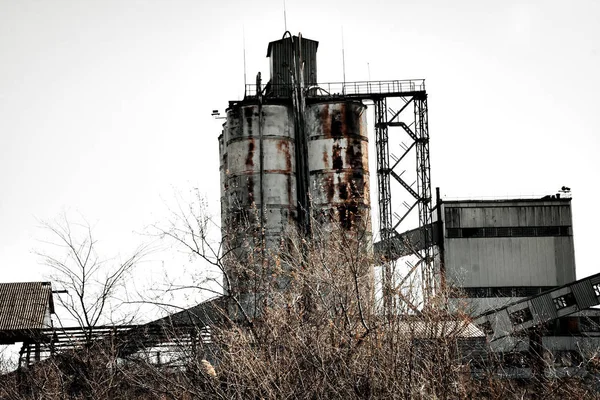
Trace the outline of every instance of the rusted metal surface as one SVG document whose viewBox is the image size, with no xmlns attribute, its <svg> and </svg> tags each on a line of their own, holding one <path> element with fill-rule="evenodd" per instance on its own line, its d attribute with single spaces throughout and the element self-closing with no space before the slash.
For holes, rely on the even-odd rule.
<svg viewBox="0 0 600 400">
<path fill-rule="evenodd" d="M 271 85 L 267 88 L 265 96 L 286 97 L 291 95 L 290 89 L 292 81 L 290 72 L 293 68 L 294 62 L 294 53 L 302 56 L 298 66 L 303 65 L 303 77 L 305 85 L 315 85 L 317 82 L 317 68 L 316 57 L 318 42 L 313 40 L 303 38 L 300 40 L 298 36 L 288 37 L 275 41 L 269 43 L 267 54 L 270 65 L 270 81 Z"/>
<path fill-rule="evenodd" d="M 251 315 L 266 292 L 260 277 L 270 276 L 270 261 L 255 262 L 258 248 L 262 258 L 271 251 L 279 252 L 286 229 L 300 226 L 297 181 L 302 175 L 308 187 L 312 212 L 322 223 L 325 230 L 339 222 L 347 232 L 362 232 L 360 249 L 370 247 L 371 233 L 368 159 L 368 141 L 366 125 L 366 106 L 358 101 L 320 103 L 309 105 L 303 114 L 306 143 L 297 137 L 294 109 L 291 104 L 254 104 L 247 101 L 232 105 L 228 111 L 221 140 L 222 184 L 222 226 L 236 231 L 236 224 L 242 222 L 251 229 L 241 233 L 242 238 L 232 239 L 229 235 L 227 241 L 249 241 L 251 246 L 240 246 L 233 253 L 242 264 L 251 268 L 228 267 L 232 287 L 239 296 L 241 306 Z M 305 148 L 306 164 L 303 173 L 299 174 L 298 149 L 300 145 Z M 282 289 L 286 286 L 287 278 L 282 277 L 275 279 Z M 372 275 L 371 265 L 366 267 L 365 274 Z M 226 243 L 226 247 L 234 248 L 233 243 Z M 251 235 L 260 236 L 259 242 Z M 373 285 L 365 285 L 366 290 Z"/>
<path fill-rule="evenodd" d="M 342 102 L 327 102 L 311 104 L 307 107 L 306 118 L 306 126 L 308 141 L 308 162 L 310 177 L 310 191 L 312 203 L 316 213 L 326 220 L 337 219 L 345 229 L 352 229 L 361 225 L 370 232 L 370 203 L 368 157 L 368 142 L 366 116 L 366 106 L 358 101 L 346 101 Z"/>
<path fill-rule="evenodd" d="M 233 223 L 232 215 L 241 212 L 251 215 L 256 210 L 263 209 L 265 213 L 264 224 L 266 235 L 278 235 L 293 220 L 296 213 L 296 196 L 295 189 L 296 183 L 293 116 L 287 105 L 268 105 L 246 104 L 242 103 L 229 109 L 227 113 L 227 121 L 224 126 L 221 155 L 222 168 L 221 187 L 223 195 L 222 212 L 222 221 L 224 228 Z M 262 180 L 260 145 L 262 136 Z M 263 186 L 261 191 L 261 180 Z"/>
</svg>

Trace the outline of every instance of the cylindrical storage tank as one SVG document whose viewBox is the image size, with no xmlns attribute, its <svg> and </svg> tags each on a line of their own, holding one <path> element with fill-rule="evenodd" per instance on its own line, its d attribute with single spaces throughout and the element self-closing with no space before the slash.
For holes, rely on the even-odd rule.
<svg viewBox="0 0 600 400">
<path fill-rule="evenodd" d="M 223 225 L 235 224 L 241 211 L 247 219 L 259 225 L 260 210 L 264 210 L 265 236 L 279 236 L 286 225 L 295 220 L 297 199 L 296 194 L 294 123 L 293 114 L 287 105 L 238 105 L 228 108 L 223 138 L 225 171 L 221 183 L 225 193 L 226 206 L 222 216 Z"/>
<path fill-rule="evenodd" d="M 347 100 L 315 103 L 308 105 L 305 120 L 305 130 L 308 143 L 308 162 L 312 208 L 313 214 L 320 223 L 317 227 L 313 223 L 313 237 L 330 244 L 332 252 L 339 252 L 339 263 L 335 268 L 345 276 L 354 276 L 358 283 L 356 303 L 352 301 L 348 313 L 358 315 L 361 311 L 355 305 L 360 304 L 363 310 L 374 307 L 374 284 L 375 280 L 372 254 L 372 231 L 370 215 L 369 177 L 368 164 L 368 140 L 366 116 L 366 106 L 360 101 Z"/>
<path fill-rule="evenodd" d="M 224 249 L 233 249 L 232 257 L 225 267 L 230 276 L 231 290 L 238 294 L 240 303 L 245 307 L 248 314 L 253 314 L 264 283 L 263 275 L 268 274 L 265 268 L 269 263 L 259 262 L 253 257 L 263 249 L 268 253 L 277 252 L 282 238 L 282 233 L 291 225 L 295 226 L 297 205 L 296 186 L 294 117 L 290 106 L 279 104 L 259 105 L 241 102 L 233 105 L 227 110 L 227 119 L 224 125 L 221 153 L 224 172 L 221 177 L 221 184 L 224 195 L 222 207 L 222 224 Z"/>
<path fill-rule="evenodd" d="M 308 163 L 310 178 L 310 193 L 314 215 L 325 223 L 336 220 L 346 230 L 362 230 L 371 236 L 368 158 L 368 140 L 366 116 L 366 107 L 362 102 L 349 100 L 314 103 L 307 106 L 305 124 L 308 143 Z"/>
</svg>

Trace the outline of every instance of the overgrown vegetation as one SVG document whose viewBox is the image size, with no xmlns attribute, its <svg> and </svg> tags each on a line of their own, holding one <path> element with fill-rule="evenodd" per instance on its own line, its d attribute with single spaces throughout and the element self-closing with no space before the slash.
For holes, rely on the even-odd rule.
<svg viewBox="0 0 600 400">
<path fill-rule="evenodd" d="M 520 379 L 507 379 L 510 374 L 501 358 L 487 355 L 485 339 L 471 323 L 468 315 L 458 312 L 450 314 L 441 306 L 423 308 L 418 292 L 420 283 L 413 275 L 393 290 L 396 300 L 394 309 L 383 312 L 375 295 L 373 267 L 376 263 L 362 229 L 344 230 L 332 223 L 314 231 L 310 239 L 295 231 L 289 231 L 273 246 L 248 223 L 225 233 L 226 246 L 209 242 L 210 219 L 198 208 L 179 209 L 168 225 L 156 228 L 159 234 L 223 271 L 225 294 L 215 307 L 219 322 L 211 326 L 211 340 L 198 339 L 191 344 L 178 342 L 175 328 L 171 333 L 171 347 L 160 357 L 152 347 L 126 357 L 120 357 L 123 339 L 117 335 L 53 357 L 2 377 L 0 381 L 0 398 L 83 399 L 413 399 L 421 398 L 450 399 L 592 398 L 598 395 L 592 382 L 598 375 L 598 356 L 588 354 L 578 377 L 558 378 L 543 373 Z"/>
</svg>

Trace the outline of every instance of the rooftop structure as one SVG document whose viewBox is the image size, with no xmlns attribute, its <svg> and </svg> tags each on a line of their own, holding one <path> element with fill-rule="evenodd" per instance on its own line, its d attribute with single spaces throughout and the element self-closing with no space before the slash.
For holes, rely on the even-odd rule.
<svg viewBox="0 0 600 400">
<path fill-rule="evenodd" d="M 52 288 L 50 282 L 25 282 L 23 283 L 0 283 L 0 344 L 10 344 L 18 342 L 28 341 L 36 336 L 42 329 L 51 327 L 51 316 L 54 312 L 54 305 L 52 295 Z"/>
</svg>

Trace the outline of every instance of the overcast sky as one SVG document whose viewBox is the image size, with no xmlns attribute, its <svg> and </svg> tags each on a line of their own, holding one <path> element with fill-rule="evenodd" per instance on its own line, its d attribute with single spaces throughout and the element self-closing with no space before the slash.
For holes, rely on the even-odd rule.
<svg viewBox="0 0 600 400">
<path fill-rule="evenodd" d="M 95 225 L 97 236 L 108 253 L 128 252 L 139 240 L 144 227 L 165 217 L 164 199 L 172 197 L 173 187 L 185 190 L 196 187 L 206 195 L 214 214 L 219 218 L 218 136 L 221 122 L 211 118 L 211 109 L 225 110 L 228 101 L 243 96 L 243 31 L 245 35 L 248 78 L 251 82 L 258 71 L 268 77 L 267 42 L 281 38 L 284 31 L 283 1 L 85 0 L 0 0 L 0 251 L 1 281 L 43 280 L 45 271 L 31 250 L 39 246 L 36 219 L 48 220 L 65 210 L 78 211 Z M 600 158 L 599 120 L 600 112 L 600 2 L 596 1 L 346 1 L 287 0 L 287 29 L 318 41 L 319 82 L 342 81 L 342 27 L 344 32 L 346 81 L 425 78 L 429 97 L 429 112 L 432 185 L 449 197 L 545 195 L 565 185 L 572 187 L 577 274 L 580 278 L 600 271 L 597 241 Z"/>
</svg>

